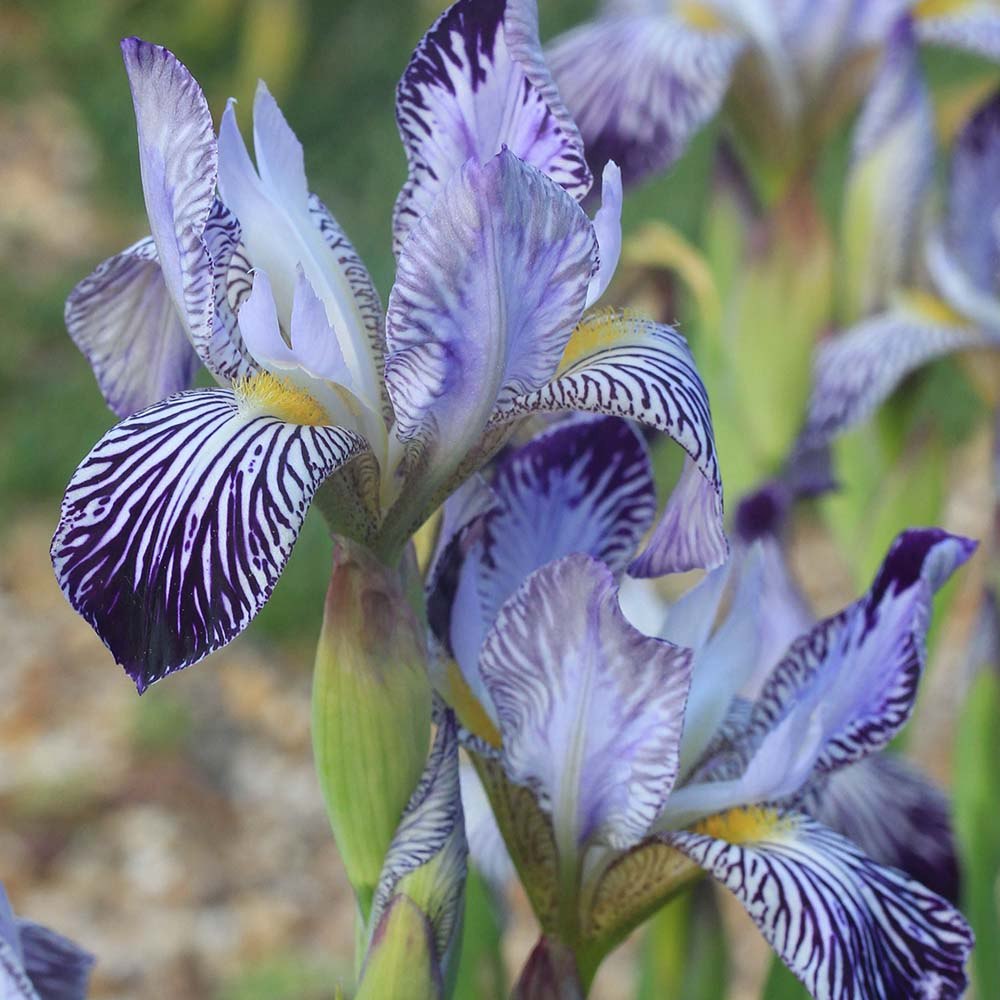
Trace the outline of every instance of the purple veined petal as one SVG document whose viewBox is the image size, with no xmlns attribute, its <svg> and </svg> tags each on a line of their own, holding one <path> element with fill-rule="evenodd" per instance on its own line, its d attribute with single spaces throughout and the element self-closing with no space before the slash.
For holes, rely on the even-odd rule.
<svg viewBox="0 0 1000 1000">
<path fill-rule="evenodd" d="M 460 946 L 468 851 L 460 787 L 457 724 L 449 711 L 440 722 L 423 774 L 407 805 L 386 855 L 372 903 L 371 934 L 375 933 L 382 915 L 390 906 L 394 897 L 408 894 L 426 915 L 433 931 L 436 957 L 441 966 L 447 967 Z M 408 891 L 410 880 L 419 881 L 419 892 Z"/>
<path fill-rule="evenodd" d="M 915 295 L 900 300 L 893 309 L 865 320 L 820 346 L 813 364 L 813 384 L 805 427 L 799 445 L 806 450 L 820 447 L 843 431 L 867 419 L 907 376 L 932 360 L 954 352 L 983 344 L 985 339 L 977 330 L 938 301 L 928 297 Z"/>
<path fill-rule="evenodd" d="M 921 41 L 971 52 L 989 59 L 1000 60 L 1000 11 L 991 0 L 965 0 L 965 2 L 950 5 L 952 9 L 945 13 L 935 14 L 920 14 L 920 4 L 917 4 L 917 30 Z M 927 4 L 932 12 L 935 5 Z"/>
<path fill-rule="evenodd" d="M 543 174 L 506 150 L 482 165 L 471 160 L 451 179 L 429 213 L 413 227 L 402 251 L 388 307 L 386 380 L 401 440 L 433 441 L 439 464 L 435 474 L 444 480 L 479 440 L 498 401 L 536 390 L 550 379 L 583 308 L 588 284 L 597 266 L 596 238 L 588 218 L 567 193 Z"/>
<path fill-rule="evenodd" d="M 397 90 L 397 120 L 408 163 L 408 178 L 396 202 L 393 224 L 395 249 L 398 256 L 410 230 L 429 210 L 452 175 L 470 159 L 483 164 L 505 147 L 564 187 L 578 201 L 589 191 L 592 181 L 577 128 L 563 106 L 543 58 L 538 35 L 536 0 L 458 0 L 441 15 L 416 48 Z"/>
<path fill-rule="evenodd" d="M 674 508 L 666 512 L 663 519 L 676 517 L 678 504 L 683 506 L 690 521 L 684 526 L 688 538 L 700 540 L 696 551 L 709 552 L 712 543 L 725 538 L 722 526 L 722 489 L 707 393 L 684 338 L 670 327 L 627 314 L 596 312 L 577 327 L 567 345 L 555 379 L 533 393 L 500 404 L 490 423 L 499 425 L 535 412 L 583 411 L 627 418 L 668 435 L 684 449 L 715 495 L 714 501 L 694 502 L 705 497 L 688 478 Z M 724 559 L 725 549 L 719 544 L 713 551 Z M 712 569 L 713 557 L 707 557 L 702 564 Z"/>
<path fill-rule="evenodd" d="M 0 939 L 0 996 L 5 1000 L 42 1000 L 24 969 L 19 956 L 5 940 Z"/>
<path fill-rule="evenodd" d="M 602 203 L 595 216 L 593 222 L 598 242 L 600 260 L 598 270 L 591 280 L 588 290 L 586 308 L 590 307 L 600 299 L 613 278 L 620 258 L 622 243 L 621 216 L 623 197 L 621 170 L 612 160 L 604 166 L 602 177 Z"/>
<path fill-rule="evenodd" d="M 932 891 L 953 903 L 958 903 L 960 878 L 956 845 L 946 796 L 897 754 L 885 752 L 873 755 L 830 775 L 813 789 L 803 802 L 803 808 L 820 822 L 847 838 L 878 863 L 902 870 Z"/>
<path fill-rule="evenodd" d="M 617 418 L 575 417 L 556 425 L 509 454 L 499 463 L 493 484 L 494 508 L 483 517 L 477 539 L 469 546 L 459 573 L 450 620 L 449 644 L 466 681 L 492 720 L 497 722 L 492 700 L 479 671 L 479 652 L 488 630 L 503 604 L 537 568 L 577 552 L 601 560 L 614 572 L 621 573 L 655 515 L 655 495 L 651 469 L 644 441 L 632 427 Z"/>
<path fill-rule="evenodd" d="M 830 773 L 885 747 L 909 718 L 923 667 L 933 593 L 971 556 L 977 543 L 936 529 L 916 529 L 903 532 L 893 543 L 868 593 L 838 614 L 824 620 L 796 640 L 765 681 L 739 740 L 739 757 L 748 763 L 739 775 L 689 784 L 673 793 L 659 825 L 663 829 L 677 829 L 710 814 L 736 807 L 793 799 L 815 776 Z"/>
<path fill-rule="evenodd" d="M 709 872 L 738 898 L 778 956 L 805 985 L 812 996 L 826 1000 L 854 1000 L 861 997 L 890 999 L 906 997 L 958 1000 L 968 983 L 964 968 L 973 944 L 973 934 L 962 916 L 948 902 L 899 871 L 879 865 L 839 835 L 801 814 L 779 815 L 767 809 L 717 816 L 705 822 L 703 830 L 668 835 L 668 842 Z"/>
<path fill-rule="evenodd" d="M 655 515 L 655 496 L 651 465 L 643 439 L 634 428 L 618 418 L 578 416 L 561 422 L 505 456 L 498 466 L 492 487 L 498 500 L 497 509 L 485 519 L 481 544 L 483 569 L 478 588 L 491 618 L 529 575 L 547 563 L 578 552 L 602 561 L 615 573 L 621 573 Z"/>
<path fill-rule="evenodd" d="M 91 366 L 107 404 L 121 418 L 192 385 L 199 363 L 163 278 L 151 236 L 103 262 L 96 271 L 76 286 L 66 301 L 65 320 L 70 335 Z"/>
<path fill-rule="evenodd" d="M 932 106 L 919 59 L 911 19 L 903 18 L 894 28 L 886 44 L 879 70 L 866 98 L 853 137 L 852 162 L 848 179 L 845 237 L 848 252 L 851 305 L 859 316 L 885 307 L 889 294 L 898 287 L 911 262 L 924 200 L 933 177 L 936 148 Z"/>
<path fill-rule="evenodd" d="M 697 569 L 714 569 L 725 562 L 730 550 L 722 525 L 722 498 L 712 482 L 707 479 L 693 460 L 687 455 L 679 479 L 668 501 L 663 514 L 642 554 L 630 564 L 629 574 L 638 577 L 654 577 Z"/>
<path fill-rule="evenodd" d="M 381 362 L 380 329 L 371 316 L 374 290 L 350 244 L 340 244 L 341 234 L 319 201 L 308 193 L 302 148 L 265 86 L 259 83 L 254 102 L 254 143 L 257 165 L 252 162 L 236 121 L 233 102 L 226 107 L 219 132 L 219 188 L 222 199 L 239 220 L 247 260 L 268 273 L 280 318 L 287 319 L 291 314 L 300 266 L 322 302 L 359 396 L 365 405 L 379 412 L 385 407 L 378 366 Z"/>
<path fill-rule="evenodd" d="M 82 462 L 68 486 L 51 551 L 57 578 L 69 602 L 93 627 L 141 691 L 161 677 L 201 659 L 237 636 L 263 606 L 288 558 L 314 492 L 325 478 L 366 447 L 364 440 L 354 433 L 318 423 L 324 416 L 315 402 L 265 374 L 240 386 L 240 395 L 219 389 L 185 392 L 129 417 L 109 431 Z M 299 423 L 275 417 L 274 411 Z"/>
<path fill-rule="evenodd" d="M 652 15 L 609 16 L 581 25 L 554 40 L 546 52 L 556 83 L 583 136 L 589 162 L 596 173 L 610 159 L 620 165 L 625 184 L 634 183 L 646 175 L 667 169 L 684 151 L 691 138 L 719 110 L 744 41 L 739 35 L 724 28 L 703 30 L 691 26 L 682 17 L 665 11 Z"/>
<path fill-rule="evenodd" d="M 18 927 L 23 954 L 25 972 L 42 1000 L 85 1000 L 88 990 L 91 971 L 95 963 L 93 956 L 65 937 L 41 925 L 25 920 L 18 920 Z"/>
<path fill-rule="evenodd" d="M 480 669 L 498 714 L 504 768 L 511 781 L 531 787 L 543 808 L 552 815 L 559 851 L 572 857 L 584 843 L 602 842 L 625 849 L 643 838 L 662 807 L 676 779 L 680 736 L 690 677 L 690 651 L 644 635 L 627 623 L 618 605 L 614 579 L 607 567 L 587 556 L 572 555 L 536 571 L 503 606 L 482 648 Z"/>
<path fill-rule="evenodd" d="M 773 800 L 794 794 L 810 771 L 826 774 L 883 748 L 909 719 L 923 667 L 933 593 L 974 553 L 976 542 L 935 529 L 916 529 L 903 532 L 893 543 L 868 593 L 843 611 L 823 621 L 795 642 L 768 678 L 754 707 L 750 728 L 765 734 L 741 781 L 752 792 L 748 802 Z"/>
<path fill-rule="evenodd" d="M 242 304 L 250 293 L 252 282 L 252 267 L 241 242 L 241 231 L 238 220 L 220 200 L 216 198 L 205 226 L 204 239 L 206 248 L 211 261 L 214 292 L 214 319 L 211 339 L 202 345 L 200 354 L 207 368 L 224 383 L 252 375 L 260 369 L 243 342 L 237 323 L 237 316 Z"/>
<path fill-rule="evenodd" d="M 190 333 L 194 348 L 207 364 L 206 345 L 212 340 L 214 299 L 212 265 L 204 242 L 204 232 L 214 201 L 219 155 L 211 117 L 203 92 L 188 70 L 165 48 L 128 37 L 121 44 L 136 115 L 142 183 L 151 230 L 166 287 Z"/>
<path fill-rule="evenodd" d="M 462 761 L 459 771 L 462 801 L 470 859 L 475 868 L 483 875 L 496 892 L 501 893 L 515 878 L 515 869 L 483 786 L 473 766 L 466 761 Z"/>
</svg>

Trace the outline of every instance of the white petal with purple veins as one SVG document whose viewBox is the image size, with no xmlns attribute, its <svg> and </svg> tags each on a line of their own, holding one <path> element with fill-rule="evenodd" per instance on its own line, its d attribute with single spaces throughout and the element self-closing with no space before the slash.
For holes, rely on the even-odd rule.
<svg viewBox="0 0 1000 1000">
<path fill-rule="evenodd" d="M 397 122 L 408 158 L 409 177 L 396 202 L 393 227 L 397 254 L 414 224 L 428 212 L 448 180 L 470 159 L 483 164 L 505 147 L 561 185 L 576 199 L 582 199 L 592 185 L 579 133 L 560 100 L 540 51 L 535 0 L 460 0 L 445 11 L 418 45 L 397 90 Z"/>
<path fill-rule="evenodd" d="M 690 676 L 690 651 L 643 635 L 629 625 L 619 609 L 613 575 L 603 564 L 580 554 L 550 564 L 533 574 L 502 608 L 484 644 L 479 667 L 499 716 L 504 768 L 512 781 L 531 787 L 552 817 L 560 852 L 574 855 L 585 842 L 603 842 L 624 849 L 643 838 L 669 794 L 677 773 L 679 743 Z"/>
<path fill-rule="evenodd" d="M 707 831 L 671 834 L 667 841 L 694 860 L 736 895 L 780 958 L 819 1000 L 894 1000 L 905 997 L 927 1000 L 959 1000 L 968 984 L 964 968 L 973 944 L 973 935 L 962 916 L 949 903 L 896 869 L 881 867 L 840 836 L 803 815 L 760 812 L 721 817 L 706 824 Z"/>
<path fill-rule="evenodd" d="M 582 313 L 588 283 L 596 267 L 596 242 L 590 220 L 562 188 L 506 150 L 483 165 L 470 161 L 454 176 L 432 209 L 412 230 L 402 251 L 388 309 L 386 379 L 402 440 L 434 438 L 449 473 L 480 438 L 498 401 L 539 389 L 553 374 L 572 330 Z"/>
<path fill-rule="evenodd" d="M 807 448 L 819 447 L 841 432 L 869 417 L 908 375 L 933 359 L 984 343 L 984 338 L 976 329 L 941 308 L 939 316 L 920 307 L 920 303 L 901 300 L 891 311 L 874 316 L 822 344 L 814 360 L 813 383 L 806 426 L 800 443 Z"/>
<path fill-rule="evenodd" d="M 272 382 L 267 385 L 244 388 L 242 398 L 222 389 L 185 392 L 129 417 L 106 434 L 77 469 L 66 492 L 52 548 L 53 562 L 61 587 L 74 608 L 89 621 L 141 690 L 166 674 L 197 661 L 237 636 L 263 606 L 288 558 L 315 490 L 330 474 L 363 449 L 364 441 L 353 433 L 335 427 L 290 423 L 267 413 L 282 401 L 298 420 L 319 418 L 315 404 Z"/>
<path fill-rule="evenodd" d="M 703 520 L 688 526 L 689 532 L 706 541 L 722 539 L 722 489 L 707 394 L 685 339 L 670 327 L 628 315 L 598 312 L 582 322 L 568 342 L 556 378 L 535 392 L 499 406 L 492 423 L 501 424 L 535 412 L 576 410 L 628 418 L 665 433 L 683 447 L 709 485 L 716 498 L 687 507 L 689 516 Z"/>
<path fill-rule="evenodd" d="M 217 146 L 211 117 L 203 92 L 186 68 L 167 50 L 132 37 L 122 41 L 122 51 L 132 93 L 138 129 L 140 164 L 147 212 L 166 286 L 190 332 L 195 349 L 204 360 L 206 348 L 212 337 L 214 300 L 211 262 L 204 241 L 205 226 L 213 206 L 217 174 Z"/>
<path fill-rule="evenodd" d="M 103 262 L 94 273 L 78 284 L 66 301 L 65 320 L 71 338 L 90 363 L 106 401 L 117 416 L 122 417 L 191 386 L 199 363 L 165 283 L 151 236 Z"/>
<path fill-rule="evenodd" d="M 619 164 L 626 183 L 634 182 L 649 173 L 666 169 L 682 154 L 691 138 L 718 110 L 728 88 L 734 64 L 745 43 L 729 30 L 700 31 L 667 11 L 657 15 L 611 16 L 582 25 L 555 39 L 546 54 L 564 101 L 580 127 L 592 169 L 600 170 L 609 159 Z"/>
</svg>

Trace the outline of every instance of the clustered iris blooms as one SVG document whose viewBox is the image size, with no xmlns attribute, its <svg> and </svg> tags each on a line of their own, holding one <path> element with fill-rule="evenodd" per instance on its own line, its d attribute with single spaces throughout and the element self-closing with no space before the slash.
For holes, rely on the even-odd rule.
<svg viewBox="0 0 1000 1000">
<path fill-rule="evenodd" d="M 444 540 L 432 581 L 432 622 L 445 652 L 437 683 L 465 726 L 463 735 L 496 806 L 508 784 L 529 790 L 546 820 L 546 836 L 523 840 L 506 828 L 516 864 L 552 867 L 557 874 L 526 884 L 545 932 L 570 943 L 576 954 L 601 953 L 629 927 L 630 909 L 664 898 L 704 869 L 737 895 L 776 952 L 816 997 L 960 996 L 972 932 L 950 902 L 896 867 L 912 849 L 901 841 L 923 813 L 941 820 L 939 801 L 917 777 L 877 756 L 910 716 L 922 667 L 932 595 L 972 553 L 976 543 L 930 528 L 898 536 L 867 594 L 837 614 L 811 626 L 790 595 L 780 562 L 760 544 L 739 552 L 663 613 L 654 636 L 630 624 L 619 602 L 619 577 L 655 510 L 651 470 L 642 439 L 618 420 L 577 418 L 563 422 L 506 456 L 478 498 L 452 497 L 454 533 Z M 902 771 L 920 806 L 899 800 L 888 816 L 850 808 L 852 785 L 884 797 L 886 778 Z M 902 819 L 876 862 L 843 834 L 876 841 L 894 819 Z M 935 885 L 953 896 L 947 861 Z M 729 610 L 714 628 L 726 592 L 731 594 Z M 559 885 L 553 898 L 536 886 Z M 830 817 L 841 832 L 815 818 Z"/>
<path fill-rule="evenodd" d="M 266 601 L 287 559 L 314 494 L 334 530 L 359 540 L 391 562 L 441 501 L 499 448 L 520 419 L 532 413 L 576 409 L 622 415 L 668 433 L 688 452 L 687 498 L 714 498 L 667 514 L 639 569 L 655 573 L 663 535 L 682 529 L 689 537 L 685 568 L 718 564 L 725 556 L 720 482 L 707 397 L 683 337 L 664 326 L 607 311 L 585 313 L 610 282 L 620 246 L 620 177 L 613 163 L 603 170 L 603 205 L 592 222 L 577 204 L 591 186 L 580 140 L 542 61 L 533 2 L 483 3 L 463 0 L 447 10 L 419 45 L 399 87 L 397 112 L 410 172 L 395 209 L 396 276 L 385 318 L 366 270 L 332 217 L 307 186 L 302 149 L 264 85 L 259 86 L 254 109 L 255 167 L 240 136 L 231 102 L 216 139 L 204 95 L 186 68 L 168 50 L 131 38 L 122 45 L 136 111 L 143 184 L 152 235 L 106 262 L 74 291 L 66 308 L 70 333 L 90 360 L 109 405 L 122 419 L 85 458 L 68 487 L 51 552 L 57 576 L 72 605 L 89 621 L 140 688 L 201 658 L 237 636 Z M 220 383 L 217 389 L 188 389 L 199 360 Z"/>
</svg>

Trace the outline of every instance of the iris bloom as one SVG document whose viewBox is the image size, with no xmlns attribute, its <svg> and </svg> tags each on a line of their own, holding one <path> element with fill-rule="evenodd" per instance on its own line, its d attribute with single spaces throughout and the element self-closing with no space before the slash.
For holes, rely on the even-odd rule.
<svg viewBox="0 0 1000 1000">
<path fill-rule="evenodd" d="M 83 1000 L 87 993 L 90 974 L 94 961 L 92 956 L 64 937 L 41 925 L 16 917 L 12 911 L 4 890 L 0 886 L 0 996 L 7 1000 Z"/>
<path fill-rule="evenodd" d="M 814 364 L 814 380 L 807 423 L 801 442 L 805 450 L 823 445 L 838 433 L 868 418 L 908 374 L 938 357 L 970 348 L 995 346 L 1000 335 L 1000 187 L 996 184 L 1000 165 L 1000 94 L 980 105 L 957 136 L 951 163 L 946 214 L 922 246 L 925 281 L 915 287 L 897 288 L 883 308 L 821 345 Z M 907 209 L 915 215 L 916 204 Z"/>
<path fill-rule="evenodd" d="M 452 500 L 454 534 L 437 561 L 432 623 L 454 661 L 441 669 L 440 690 L 457 707 L 507 841 L 545 930 L 576 951 L 586 979 L 603 953 L 671 892 L 704 869 L 735 893 L 781 958 L 817 998 L 960 996 L 972 932 L 951 904 L 904 872 L 880 863 L 808 813 L 825 786 L 883 749 L 910 715 L 922 666 L 933 593 L 973 551 L 974 543 L 933 529 L 904 532 L 893 544 L 869 592 L 839 613 L 804 630 L 762 677 L 756 675 L 795 617 L 776 623 L 762 601 L 773 592 L 760 551 L 746 559 L 726 618 L 713 630 L 730 567 L 722 567 L 670 607 L 654 638 L 628 622 L 618 602 L 618 576 L 650 520 L 654 508 L 649 464 L 640 438 L 620 421 L 575 419 L 557 426 L 504 459 L 487 494 Z M 526 820 L 525 788 L 546 822 L 541 831 Z M 519 806 L 504 811 L 512 794 Z"/>
<path fill-rule="evenodd" d="M 682 154 L 692 136 L 717 113 L 728 94 L 735 124 L 768 155 L 811 156 L 823 131 L 866 91 L 872 61 L 900 16 L 912 14 L 919 39 L 1000 58 L 1000 8 L 987 0 L 958 0 L 954 2 L 899 0 L 673 0 L 604 0 L 600 16 L 554 40 L 547 54 L 562 97 L 579 124 L 592 165 L 612 159 L 620 164 L 627 182 L 666 168 Z"/>
<path fill-rule="evenodd" d="M 363 542 L 392 564 L 412 533 L 455 487 L 499 448 L 517 422 L 527 414 L 572 409 L 623 414 L 673 436 L 690 455 L 685 481 L 694 519 L 667 512 L 663 533 L 687 532 L 686 558 L 704 566 L 724 559 L 720 485 L 706 396 L 684 339 L 667 327 L 606 313 L 583 315 L 610 281 L 620 246 L 620 178 L 613 164 L 603 172 L 603 205 L 592 222 L 578 205 L 591 183 L 578 132 L 561 103 L 542 59 L 533 0 L 489 3 L 461 0 L 443 14 L 418 47 L 399 87 L 397 114 L 410 168 L 393 217 L 398 269 L 385 320 L 370 278 L 339 227 L 307 185 L 301 148 L 267 89 L 260 85 L 254 104 L 254 164 L 246 149 L 230 102 L 216 139 L 204 94 L 182 64 L 164 48 L 127 38 L 123 50 L 137 116 L 142 179 L 152 235 L 105 263 L 73 292 L 66 311 L 70 332 L 92 364 L 107 400 L 122 420 L 92 450 L 71 479 L 52 549 L 55 571 L 70 602 L 92 625 L 140 688 L 217 650 L 241 631 L 265 602 L 286 562 L 314 494 L 332 529 Z M 199 361 L 216 378 L 218 388 L 188 390 Z M 655 538 L 645 568 L 659 572 Z"/>
</svg>

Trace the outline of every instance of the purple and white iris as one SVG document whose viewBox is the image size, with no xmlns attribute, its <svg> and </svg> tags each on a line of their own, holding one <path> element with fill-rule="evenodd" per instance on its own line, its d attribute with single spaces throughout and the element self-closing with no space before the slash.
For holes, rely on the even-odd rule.
<svg viewBox="0 0 1000 1000">
<path fill-rule="evenodd" d="M 204 94 L 185 67 L 168 50 L 131 38 L 122 47 L 136 110 L 142 179 L 152 236 L 107 261 L 73 291 L 65 313 L 71 334 L 92 365 L 108 403 L 121 420 L 84 459 L 68 487 L 51 552 L 57 576 L 71 604 L 89 621 L 140 689 L 222 646 L 243 630 L 269 597 L 315 495 L 333 530 L 357 538 L 392 563 L 424 519 L 498 448 L 525 414 L 572 409 L 623 415 L 669 434 L 689 455 L 685 521 L 668 509 L 662 533 L 689 535 L 680 562 L 713 566 L 725 558 L 720 483 L 706 394 L 684 339 L 668 327 L 607 312 L 585 314 L 611 280 L 620 247 L 621 175 L 612 163 L 603 172 L 603 205 L 592 222 L 578 205 L 592 183 L 580 139 L 541 57 L 534 0 L 461 0 L 444 13 L 419 46 L 399 86 L 397 112 L 410 176 L 396 203 L 394 230 L 398 268 L 385 319 L 366 268 L 306 180 L 301 147 L 263 83 L 254 99 L 254 163 L 245 146 L 230 102 L 216 138 Z M 217 379 L 218 388 L 190 390 L 199 363 Z M 658 563 L 655 543 L 640 570 L 663 572 Z"/>
<path fill-rule="evenodd" d="M 1000 95 L 993 95 L 977 108 L 958 135 L 952 157 L 945 214 L 923 245 L 925 285 L 895 288 L 889 302 L 852 327 L 823 343 L 815 357 L 813 384 L 806 426 L 800 443 L 804 450 L 819 448 L 842 431 L 867 419 L 908 375 L 938 357 L 975 347 L 995 347 L 1000 337 L 1000 147 Z M 930 149 L 907 144 L 899 151 L 910 164 L 921 158 L 933 162 L 933 145 Z M 919 202 L 913 198 L 896 213 L 904 226 L 918 214 Z M 898 155 L 892 158 L 895 166 L 903 166 Z"/>
<path fill-rule="evenodd" d="M 611 418 L 572 418 L 506 456 L 489 487 L 482 483 L 450 501 L 452 516 L 431 579 L 431 622 L 444 650 L 438 688 L 459 714 L 468 747 L 515 786 L 526 787 L 549 822 L 563 907 L 567 898 L 579 911 L 553 925 L 540 913 L 546 934 L 575 934 L 578 955 L 595 941 L 615 940 L 608 923 L 614 892 L 650 891 L 665 854 L 671 856 L 674 892 L 685 863 L 714 875 L 740 899 L 776 952 L 817 998 L 961 996 L 972 932 L 948 900 L 895 866 L 901 859 L 884 840 L 923 820 L 910 792 L 891 814 L 908 819 L 905 829 L 860 830 L 865 807 L 853 826 L 841 816 L 866 795 L 885 795 L 883 777 L 899 770 L 879 755 L 910 716 L 922 667 L 933 594 L 972 553 L 975 543 L 934 529 L 906 531 L 897 538 L 868 592 L 841 612 L 814 625 L 794 596 L 775 550 L 759 544 L 716 570 L 664 612 L 652 635 L 631 625 L 619 604 L 619 576 L 654 515 L 652 475 L 642 439 L 628 426 Z M 827 818 L 876 852 L 876 859 L 816 817 Z M 731 607 L 716 627 L 727 592 Z"/>
<path fill-rule="evenodd" d="M 558 37 L 546 52 L 560 93 L 580 128 L 592 167 L 612 159 L 620 165 L 627 183 L 668 168 L 683 152 L 696 132 L 718 112 L 727 96 L 731 96 L 736 120 L 746 119 L 774 140 L 807 121 L 823 124 L 858 100 L 869 85 L 871 59 L 889 37 L 900 17 L 912 16 L 918 39 L 1000 59 L 1000 10 L 979 0 L 942 4 L 895 0 L 604 0 L 599 17 Z"/>
<path fill-rule="evenodd" d="M 4 889 L 0 885 L 0 996 L 5 1000 L 83 1000 L 87 994 L 91 970 L 94 963 L 93 957 L 71 941 L 46 927 L 15 916 L 10 906 Z"/>
</svg>

